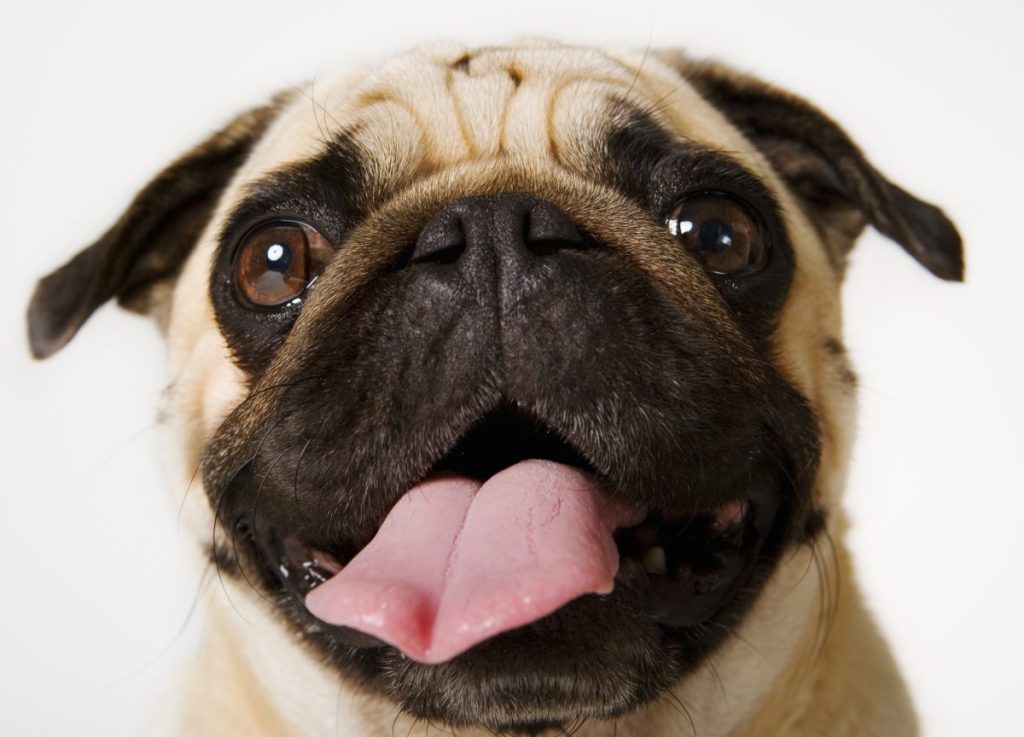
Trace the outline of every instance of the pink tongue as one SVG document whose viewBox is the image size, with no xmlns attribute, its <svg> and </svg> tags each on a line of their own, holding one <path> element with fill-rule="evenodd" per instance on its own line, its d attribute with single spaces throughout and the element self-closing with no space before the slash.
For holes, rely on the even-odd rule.
<svg viewBox="0 0 1024 737">
<path fill-rule="evenodd" d="M 528 460 L 507 468 L 483 483 L 451 474 L 434 476 L 411 489 L 394 507 L 371 542 L 335 576 L 311 592 L 306 599 L 307 609 L 324 622 L 354 628 L 395 646 L 416 661 L 433 664 L 444 662 L 493 636 L 540 619 L 583 594 L 611 592 L 619 562 L 613 535 L 615 528 L 639 522 L 635 512 L 602 496 L 589 476 L 572 467 L 548 461 Z"/>
</svg>

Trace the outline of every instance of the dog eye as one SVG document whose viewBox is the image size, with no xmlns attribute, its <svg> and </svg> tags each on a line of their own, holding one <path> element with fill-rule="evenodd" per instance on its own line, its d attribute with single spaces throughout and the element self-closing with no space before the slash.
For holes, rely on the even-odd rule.
<svg viewBox="0 0 1024 737">
<path fill-rule="evenodd" d="M 767 262 L 768 251 L 765 237 L 759 219 L 748 206 L 728 195 L 711 193 L 688 196 L 677 203 L 666 218 L 666 223 L 672 233 L 683 246 L 700 257 L 708 271 L 717 274 L 736 276 L 745 276 L 761 270 Z"/>
<path fill-rule="evenodd" d="M 323 236 L 310 226 L 298 222 L 279 221 L 256 227 L 244 237 L 235 255 L 233 267 L 233 279 L 239 299 L 248 306 L 258 308 L 271 308 L 290 303 L 299 298 L 307 287 L 323 270 L 332 255 L 331 246 Z"/>
</svg>

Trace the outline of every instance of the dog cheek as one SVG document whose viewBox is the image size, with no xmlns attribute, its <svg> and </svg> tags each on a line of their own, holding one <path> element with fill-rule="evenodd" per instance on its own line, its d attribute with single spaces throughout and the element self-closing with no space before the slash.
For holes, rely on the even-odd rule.
<svg viewBox="0 0 1024 737">
<path fill-rule="evenodd" d="M 173 391 L 173 406 L 168 408 L 177 420 L 176 435 L 190 445 L 185 456 L 189 468 L 195 468 L 199 461 L 201 449 L 228 415 L 244 398 L 248 390 L 246 377 L 231 359 L 231 350 L 219 328 L 208 292 L 207 266 L 212 258 L 213 243 L 208 238 L 204 238 L 186 264 L 175 288 L 167 330 L 169 369 Z"/>
<path fill-rule="evenodd" d="M 798 673 L 816 658 L 816 647 L 824 632 L 825 621 L 821 616 L 820 582 L 810 546 L 799 546 L 786 554 L 729 640 L 707 661 L 671 689 L 677 698 L 700 705 L 696 734 L 704 734 L 714 728 L 716 734 L 763 734 L 767 732 L 739 730 L 748 716 L 767 703 L 772 686 L 788 679 L 798 680 L 789 669 L 796 668 Z M 654 711 L 655 722 L 647 734 L 677 734 L 678 724 L 671 711 Z M 727 698 L 722 698 L 722 683 L 728 684 Z M 791 708 L 793 702 L 787 701 L 784 708 Z"/>
<path fill-rule="evenodd" d="M 209 538 L 213 517 L 209 502 L 197 474 L 204 447 L 217 429 L 244 398 L 247 392 L 245 376 L 230 358 L 228 346 L 212 320 L 205 329 L 182 330 L 182 323 L 171 318 L 171 381 L 164 395 L 161 413 L 167 467 L 181 470 L 171 489 L 174 500 L 182 511 L 182 518 L 189 529 L 202 541 Z M 189 346 L 188 350 L 174 350 L 176 346 Z"/>
<path fill-rule="evenodd" d="M 826 511 L 836 510 L 839 506 L 853 434 L 856 405 L 856 385 L 841 344 L 842 324 L 840 299 L 841 277 L 827 259 L 824 244 L 806 218 L 783 190 L 778 194 L 785 204 L 786 227 L 790 234 L 797 264 L 790 291 L 780 317 L 773 339 L 776 363 L 781 374 L 813 407 L 820 426 L 822 444 L 819 469 L 814 488 L 814 505 Z"/>
</svg>

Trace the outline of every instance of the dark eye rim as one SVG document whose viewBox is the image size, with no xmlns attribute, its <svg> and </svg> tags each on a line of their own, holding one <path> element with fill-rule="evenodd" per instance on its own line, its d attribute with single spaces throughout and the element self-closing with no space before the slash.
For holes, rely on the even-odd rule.
<svg viewBox="0 0 1024 737">
<path fill-rule="evenodd" d="M 319 278 L 319 274 L 313 274 L 302 289 L 295 297 L 275 305 L 265 305 L 254 302 L 247 297 L 237 280 L 236 267 L 244 245 L 253 234 L 267 227 L 295 226 L 301 230 L 308 250 L 307 259 L 311 259 L 313 250 L 310 235 L 311 233 L 320 238 L 333 249 L 333 245 L 320 229 L 300 218 L 287 216 L 269 216 L 247 226 L 235 240 L 230 252 L 227 273 L 227 285 L 236 303 L 247 311 L 269 315 L 284 313 L 299 306 L 303 301 L 309 289 Z"/>
<path fill-rule="evenodd" d="M 774 247 L 771 229 L 768 225 L 768 220 L 750 199 L 735 192 L 719 189 L 694 189 L 672 199 L 662 218 L 663 223 L 668 224 L 671 214 L 675 211 L 687 200 L 699 197 L 719 197 L 727 199 L 742 209 L 753 221 L 761 238 L 761 247 L 760 258 L 743 269 L 735 272 L 722 272 L 710 268 L 700 259 L 706 272 L 717 278 L 729 280 L 750 277 L 765 271 L 770 262 Z M 699 258 L 699 254 L 693 254 Z"/>
</svg>

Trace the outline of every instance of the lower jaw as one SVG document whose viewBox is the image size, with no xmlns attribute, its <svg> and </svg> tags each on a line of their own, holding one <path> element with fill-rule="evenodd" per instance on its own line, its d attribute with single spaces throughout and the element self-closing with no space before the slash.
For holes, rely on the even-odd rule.
<svg viewBox="0 0 1024 737">
<path fill-rule="evenodd" d="M 289 596 L 288 615 L 300 634 L 347 679 L 352 678 L 370 693 L 376 693 L 415 719 L 457 730 L 469 728 L 515 735 L 562 735 L 585 720 L 611 720 L 620 718 L 663 696 L 719 646 L 739 622 L 772 566 L 762 559 L 751 576 L 741 576 L 742 590 L 696 626 L 670 623 L 681 616 L 679 611 L 655 613 L 654 587 L 672 585 L 668 577 L 646 571 L 641 561 L 624 556 L 613 594 L 606 596 L 584 596 L 548 617 L 485 642 L 446 664 L 430 666 L 411 661 L 398 651 L 351 629 L 328 626 L 306 613 L 300 596 Z M 700 618 L 690 602 L 682 616 Z M 509 713 L 508 703 L 517 704 L 515 713 Z M 755 506 L 747 519 L 753 525 Z"/>
<path fill-rule="evenodd" d="M 504 633 L 441 665 L 426 665 L 410 660 L 393 648 L 361 649 L 335 660 L 340 671 L 351 674 L 413 717 L 454 729 L 479 728 L 534 735 L 542 727 L 571 728 L 584 719 L 609 720 L 625 716 L 662 694 L 676 683 L 683 670 L 665 653 L 665 633 L 647 617 L 637 616 L 629 604 L 632 597 L 608 597 L 619 599 L 614 605 L 595 596 L 578 599 L 549 617 L 521 629 Z"/>
</svg>

